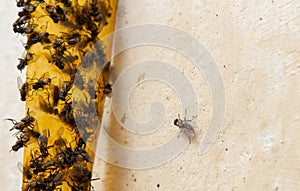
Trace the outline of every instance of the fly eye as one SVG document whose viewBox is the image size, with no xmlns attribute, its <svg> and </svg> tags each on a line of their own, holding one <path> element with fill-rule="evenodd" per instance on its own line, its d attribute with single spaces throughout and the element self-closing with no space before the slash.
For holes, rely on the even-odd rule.
<svg viewBox="0 0 300 191">
<path fill-rule="evenodd" d="M 174 125 L 177 126 L 178 126 L 179 120 L 177 119 L 174 120 Z"/>
</svg>

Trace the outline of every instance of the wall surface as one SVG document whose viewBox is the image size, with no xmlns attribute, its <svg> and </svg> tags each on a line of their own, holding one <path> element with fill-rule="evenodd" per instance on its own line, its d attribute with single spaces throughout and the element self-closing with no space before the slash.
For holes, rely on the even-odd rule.
<svg viewBox="0 0 300 191">
<path fill-rule="evenodd" d="M 182 30 L 193 37 L 205 47 L 214 60 L 221 74 L 225 89 L 226 109 L 221 130 L 216 142 L 206 154 L 199 155 L 200 140 L 206 135 L 213 112 L 212 108 L 213 102 L 208 82 L 211 77 L 206 75 L 178 50 L 155 45 L 147 45 L 130 48 L 116 56 L 114 64 L 115 79 L 124 78 L 121 83 L 124 87 L 132 77 L 128 69 L 136 65 L 143 65 L 143 61 L 154 59 L 170 63 L 184 74 L 192 86 L 199 102 L 197 110 L 187 108 L 188 116 L 199 115 L 194 121 L 196 125 L 196 138 L 179 155 L 163 164 L 147 169 L 132 170 L 133 167 L 119 167 L 124 163 L 107 160 L 112 164 L 105 164 L 102 159 L 95 162 L 99 167 L 95 169 L 95 177 L 101 177 L 101 181 L 94 181 L 95 190 L 188 190 L 296 190 L 300 189 L 300 170 L 298 164 L 300 160 L 299 137 L 299 97 L 300 89 L 299 62 L 300 56 L 299 51 L 300 3 L 296 1 L 203 1 L 183 0 L 175 1 L 167 0 L 154 2 L 150 1 L 127 0 L 120 1 L 116 28 L 130 27 L 152 23 L 166 25 Z M 171 88 L 172 84 L 162 83 L 161 79 L 148 79 L 147 70 L 153 70 L 144 66 L 144 71 L 131 87 L 132 91 L 129 97 L 112 96 L 113 105 L 120 105 L 129 98 L 130 114 L 126 113 L 126 117 L 131 115 L 139 122 L 153 121 L 158 115 L 150 110 L 152 101 L 159 101 L 164 105 L 165 115 L 159 129 L 152 134 L 140 135 L 129 132 L 130 128 L 119 119 L 120 123 L 113 122 L 109 132 L 112 138 L 125 147 L 144 150 L 160 147 L 180 131 L 172 125 L 178 113 L 184 114 L 183 97 L 180 90 Z M 128 43 L 132 37 L 124 31 L 123 38 L 117 38 L 116 47 Z M 184 85 L 180 79 L 174 83 Z M 150 155 L 143 160 L 152 160 Z M 120 151 L 112 150 L 112 154 Z M 166 76 L 173 74 L 166 72 Z"/>
<path fill-rule="evenodd" d="M 17 163 L 23 161 L 22 157 L 23 155 L 21 149 L 18 153 L 9 152 L 16 139 L 9 130 L 13 124 L 7 121 L 2 121 L 6 118 L 10 118 L 19 119 L 23 117 L 25 112 L 25 104 L 20 101 L 20 100 L 17 82 L 17 76 L 21 76 L 20 72 L 17 70 L 18 58 L 22 56 L 24 49 L 21 42 L 26 40 L 21 36 L 17 37 L 17 35 L 13 33 L 12 24 L 17 18 L 17 9 L 15 5 L 15 1 L 6 0 L 0 2 L 0 61 L 1 59 L 0 66 L 1 67 L 0 74 L 0 85 L 1 89 L 0 100 L 0 138 L 1 142 L 0 147 L 0 175 L 1 179 L 0 182 L 1 190 L 13 191 L 14 190 L 21 190 L 22 173 L 17 169 Z"/>
<path fill-rule="evenodd" d="M 299 120 L 300 68 L 300 1 L 267 1 L 257 0 L 245 1 L 163 0 L 159 1 L 145 0 L 123 0 L 118 4 L 117 29 L 128 29 L 121 31 L 116 38 L 115 48 L 130 45 L 114 58 L 112 81 L 114 85 L 113 94 L 108 100 L 105 116 L 106 131 L 110 136 L 102 136 L 97 153 L 99 157 L 95 162 L 94 177 L 102 179 L 93 182 L 96 191 L 105 190 L 113 191 L 154 190 L 198 191 L 207 190 L 300 190 L 300 178 Z M 2 87 L 0 118 L 11 117 L 18 119 L 24 115 L 24 106 L 19 100 L 15 78 L 20 75 L 16 69 L 17 59 L 23 52 L 21 41 L 12 32 L 11 25 L 16 18 L 17 12 L 14 1 L 1 1 L 0 12 L 0 49 L 1 69 L 0 82 Z M 0 185 L 8 190 L 20 190 L 21 176 L 16 167 L 17 162 L 22 161 L 22 153 L 8 153 L 15 139 L 8 130 L 11 124 L 0 120 L 1 151 L 0 156 L 1 169 L 0 174 Z M 196 135 L 190 144 L 183 133 L 177 138 L 180 130 L 172 124 L 179 113 L 183 119 L 186 108 L 188 118 L 198 115 L 192 122 L 195 128 Z M 155 24 L 152 30 L 158 30 L 156 43 L 136 46 L 131 46 L 132 39 L 147 39 L 147 31 L 136 33 L 127 31 L 137 25 L 147 28 L 146 24 Z M 181 38 L 194 38 L 194 42 L 201 44 L 201 48 L 187 51 L 196 54 L 201 50 L 206 60 L 212 57 L 213 61 L 200 66 L 180 50 L 195 44 Z M 221 97 L 225 99 L 225 115 L 217 115 L 217 120 L 221 119 L 220 132 L 216 135 L 210 125 L 217 111 L 212 108 Z M 220 75 L 225 89 L 225 94 L 214 89 L 214 77 Z M 200 147 L 208 137 L 212 137 L 207 152 L 199 154 Z M 176 40 L 172 32 L 162 31 L 160 26 L 170 26 L 174 34 L 180 30 L 184 36 L 179 36 Z M 144 134 L 143 127 L 147 128 L 143 123 L 149 124 L 156 125 L 153 129 Z M 165 39 L 167 43 L 178 42 L 169 47 L 161 46 L 160 42 Z M 125 95 L 117 87 L 128 87 L 131 91 Z M 218 73 L 208 73 L 212 67 L 217 67 Z M 165 146 L 174 140 L 174 147 Z M 189 102 L 191 94 L 197 99 Z M 155 63 L 160 67 L 154 67 L 151 63 Z M 128 104 L 127 110 L 121 110 Z M 159 150 L 166 147 L 171 150 Z"/>
</svg>

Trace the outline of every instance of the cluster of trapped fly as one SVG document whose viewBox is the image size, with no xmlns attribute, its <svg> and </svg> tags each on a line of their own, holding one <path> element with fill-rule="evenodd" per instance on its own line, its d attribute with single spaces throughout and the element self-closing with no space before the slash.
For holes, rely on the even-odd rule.
<svg viewBox="0 0 300 191">
<path fill-rule="evenodd" d="M 89 71 L 96 65 L 105 64 L 105 56 L 102 45 L 98 43 L 100 31 L 108 24 L 107 19 L 111 17 L 111 9 L 109 0 L 91 0 L 87 1 L 69 0 L 17 0 L 17 7 L 22 9 L 18 14 L 19 18 L 13 23 L 13 32 L 28 36 L 25 46 L 26 54 L 19 61 L 17 68 L 22 72 L 27 66 L 27 77 L 24 83 L 18 78 L 19 89 L 21 100 L 27 102 L 27 115 L 19 121 L 11 118 L 5 119 L 12 122 L 13 126 L 9 131 L 17 131 L 14 135 L 17 139 L 11 150 L 18 151 L 21 147 L 26 147 L 23 170 L 23 190 L 44 190 L 48 191 L 65 189 L 75 191 L 91 189 L 92 174 L 93 152 L 87 145 L 94 140 L 97 135 L 97 127 L 96 123 L 100 111 L 98 105 L 111 91 L 111 85 L 103 79 L 94 80 L 81 74 L 78 68 L 80 67 Z M 72 94 L 76 89 L 85 92 L 80 100 L 75 102 L 72 98 Z M 74 105 L 84 108 L 86 112 L 75 112 Z M 85 61 L 82 61 L 92 46 L 95 53 L 90 53 Z"/>
</svg>

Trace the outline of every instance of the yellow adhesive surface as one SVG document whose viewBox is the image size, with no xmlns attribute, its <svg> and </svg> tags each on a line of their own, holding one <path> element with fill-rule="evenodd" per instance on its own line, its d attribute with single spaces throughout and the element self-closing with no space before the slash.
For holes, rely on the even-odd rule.
<svg viewBox="0 0 300 191">
<path fill-rule="evenodd" d="M 23 181 L 22 190 L 48 189 L 53 190 L 57 189 L 68 190 L 91 190 L 91 175 L 95 150 L 103 109 L 105 98 L 111 89 L 104 88 L 108 83 L 110 65 L 107 61 L 111 53 L 111 41 L 101 42 L 101 38 L 110 33 L 114 30 L 117 1 L 95 0 L 84 0 L 72 1 L 70 6 L 63 4 L 69 1 L 51 1 L 47 0 L 43 2 L 34 1 L 26 2 L 37 8 L 30 15 L 27 25 L 34 28 L 34 32 L 28 35 L 28 40 L 25 46 L 26 51 L 33 54 L 33 59 L 28 61 L 26 79 L 28 86 L 26 93 L 26 107 L 27 117 L 33 117 L 34 121 L 20 133 L 29 135 L 30 139 L 25 145 L 24 150 Z M 49 15 L 59 16 L 58 22 Z M 59 14 L 58 6 L 64 10 L 63 14 Z M 42 38 L 38 43 L 30 43 L 38 38 Z M 96 36 L 92 34 L 91 30 L 97 30 Z M 62 42 L 58 47 L 54 47 L 56 42 Z M 81 36 L 76 39 L 73 35 L 77 33 Z M 78 143 L 82 139 L 86 143 Z M 98 9 L 98 14 L 92 9 Z M 63 68 L 58 68 L 62 65 L 59 61 L 63 63 Z M 85 58 L 84 66 L 81 64 Z M 82 23 L 78 24 L 79 19 Z"/>
</svg>

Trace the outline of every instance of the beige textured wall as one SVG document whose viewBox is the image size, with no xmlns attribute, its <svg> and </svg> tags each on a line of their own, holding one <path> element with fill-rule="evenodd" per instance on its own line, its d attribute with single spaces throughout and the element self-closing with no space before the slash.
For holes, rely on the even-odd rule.
<svg viewBox="0 0 300 191">
<path fill-rule="evenodd" d="M 212 101 L 206 78 L 191 62 L 178 52 L 161 47 L 147 45 L 129 49 L 117 56 L 115 63 L 115 78 L 118 79 L 118 75 L 126 73 L 128 67 L 148 59 L 160 59 L 173 64 L 182 71 L 194 87 L 200 101 L 197 113 L 191 113 L 199 116 L 195 121 L 197 125 L 196 131 L 197 135 L 192 144 L 187 146 L 180 155 L 160 166 L 144 170 L 133 170 L 110 164 L 105 164 L 102 159 L 96 160 L 95 177 L 101 177 L 101 181 L 94 181 L 96 190 L 179 190 L 195 191 L 209 190 L 300 190 L 300 169 L 298 164 L 300 160 L 299 138 L 299 114 L 296 110 L 300 108 L 299 99 L 300 89 L 299 62 L 300 56 L 299 52 L 300 3 L 296 1 L 218 1 L 182 0 L 176 1 L 166 0 L 153 2 L 153 1 L 126 0 L 120 2 L 119 6 L 117 24 L 118 28 L 150 23 L 168 25 L 185 31 L 199 41 L 206 48 L 213 58 L 222 76 L 226 94 L 226 111 L 221 131 L 216 142 L 208 152 L 202 156 L 198 155 L 200 141 L 206 133 L 211 116 Z M 165 84 L 149 80 L 142 83 L 136 82 L 129 99 L 130 114 L 140 121 L 152 120 L 149 108 L 153 100 L 161 101 L 164 105 L 166 112 L 165 120 L 157 132 L 144 136 L 139 136 L 126 131 L 113 121 L 110 133 L 112 138 L 126 147 L 138 149 L 147 149 L 157 147 L 179 132 L 172 124 L 178 113 L 182 113 L 180 102 L 182 98 Z M 112 97 L 112 102 L 119 104 L 127 97 L 117 98 Z M 116 43 L 127 44 L 128 35 Z M 144 160 L 152 160 L 150 155 Z M 115 150 L 109 152 L 114 155 Z"/>
<path fill-rule="evenodd" d="M 176 157 L 159 166 L 142 170 L 134 170 L 110 164 L 99 158 L 96 162 L 94 176 L 102 179 L 93 183 L 95 190 L 123 191 L 142 190 L 185 190 L 189 191 L 212 190 L 300 190 L 300 163 L 299 115 L 297 111 L 300 107 L 299 101 L 300 87 L 299 65 L 300 15 L 300 1 L 265 1 L 259 0 L 243 1 L 163 0 L 159 1 L 145 0 L 124 0 L 119 3 L 117 28 L 128 27 L 140 24 L 153 23 L 171 26 L 182 30 L 198 40 L 208 51 L 214 60 L 222 76 L 226 94 L 226 110 L 221 131 L 215 143 L 205 155 L 198 155 L 201 140 L 207 132 L 212 114 L 212 96 L 206 79 L 210 78 L 199 71 L 191 61 L 177 51 L 171 50 L 163 47 L 146 45 L 129 49 L 118 55 L 115 61 L 113 80 L 117 80 L 119 75 L 126 73 L 125 69 L 138 63 L 142 60 L 153 59 L 163 60 L 176 66 L 191 83 L 195 90 L 199 104 L 196 111 L 187 110 L 189 116 L 198 115 L 194 122 L 197 126 L 195 139 Z M 165 118 L 157 131 L 147 135 L 137 135 L 124 130 L 115 120 L 108 117 L 112 114 L 105 115 L 107 123 L 111 121 L 110 136 L 125 147 L 137 149 L 147 149 L 161 146 L 165 142 L 178 134 L 179 130 L 173 126 L 173 121 L 182 110 L 181 103 L 182 97 L 167 85 L 156 80 L 142 81 L 147 77 L 142 74 L 133 89 L 129 99 L 130 114 L 138 121 L 143 122 L 152 120 L 149 108 L 152 101 L 159 101 L 164 104 Z M 2 1 L 1 6 L 0 28 L 1 40 L 1 81 L 1 118 L 12 116 L 18 119 L 22 116 L 24 106 L 20 104 L 15 84 L 17 57 L 22 54 L 21 42 L 11 32 L 11 24 L 16 17 L 15 1 Z M 13 142 L 8 132 L 9 124 L 1 122 L 1 158 L 0 185 L 7 190 L 19 190 L 21 177 L 16 168 L 16 163 L 21 160 L 21 153 L 7 153 Z M 112 96 L 109 101 L 119 104 L 125 98 Z M 116 43 L 126 44 L 128 35 Z M 118 155 L 114 150 L 108 150 L 108 155 Z M 152 160 L 150 155 L 143 160 Z M 131 156 L 123 156 L 127 159 Z"/>
<path fill-rule="evenodd" d="M 18 57 L 21 57 L 24 50 L 21 40 L 26 41 L 21 36 L 17 37 L 13 32 L 12 28 L 12 24 L 17 18 L 17 9 L 14 1 L 5 0 L 0 2 L 0 68 L 1 68 L 0 75 L 0 85 L 1 89 L 0 100 L 0 138 L 1 142 L 0 147 L 0 190 L 14 191 L 21 190 L 21 181 L 22 175 L 17 168 L 17 162 L 22 162 L 22 151 L 15 153 L 9 151 L 16 140 L 16 138 L 12 137 L 12 133 L 8 131 L 12 124 L 8 121 L 4 122 L 3 119 L 9 117 L 19 119 L 23 117 L 25 112 L 25 104 L 20 101 L 17 83 L 17 76 L 21 75 L 16 67 L 18 63 Z"/>
</svg>

